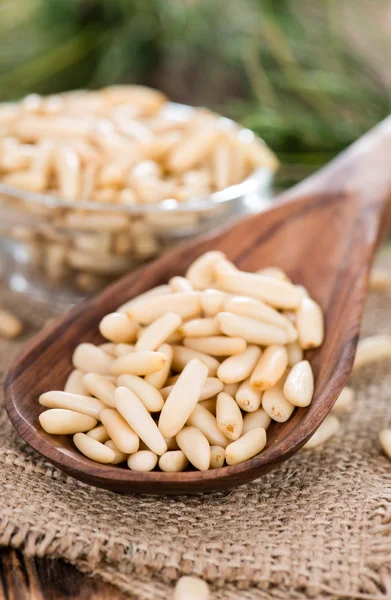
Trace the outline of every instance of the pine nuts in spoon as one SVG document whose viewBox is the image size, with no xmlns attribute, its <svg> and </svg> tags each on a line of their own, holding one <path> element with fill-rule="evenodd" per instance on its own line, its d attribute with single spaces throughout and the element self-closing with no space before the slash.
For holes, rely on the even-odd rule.
<svg viewBox="0 0 391 600">
<path fill-rule="evenodd" d="M 171 473 L 192 469 L 206 470 L 237 464 L 256 456 L 266 445 L 266 430 L 272 421 L 286 422 L 298 406 L 308 406 L 313 397 L 314 383 L 311 366 L 304 356 L 304 350 L 319 345 L 323 338 L 323 317 L 319 305 L 278 271 L 263 271 L 260 275 L 239 271 L 221 252 L 211 252 L 201 257 L 188 269 L 186 276 L 173 276 L 168 286 L 163 285 L 132 299 L 101 320 L 99 330 L 109 342 L 97 345 L 81 341 L 73 353 L 74 370 L 65 384 L 66 391 L 51 391 L 40 395 L 40 404 L 52 410 L 41 413 L 40 419 L 46 431 L 74 433 L 75 446 L 92 460 L 113 465 L 124 463 L 133 471 L 146 472 L 154 470 Z M 381 342 L 375 341 L 376 356 L 388 353 L 388 336 L 383 336 Z"/>
</svg>

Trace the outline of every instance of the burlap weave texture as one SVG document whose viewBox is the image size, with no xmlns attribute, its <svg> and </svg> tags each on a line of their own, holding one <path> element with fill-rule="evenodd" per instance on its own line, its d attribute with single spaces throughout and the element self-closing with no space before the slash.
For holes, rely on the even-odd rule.
<svg viewBox="0 0 391 600">
<path fill-rule="evenodd" d="M 391 464 L 381 453 L 377 438 L 378 431 L 387 424 L 391 427 L 391 363 L 384 363 L 363 369 L 351 382 L 357 393 L 354 412 L 343 422 L 341 432 L 323 448 L 309 452 L 301 452 L 275 471 L 253 483 L 227 492 L 189 497 L 154 497 L 117 494 L 83 485 L 61 473 L 25 445 L 11 429 L 0 398 L 0 544 L 23 548 L 26 553 L 62 557 L 86 572 L 96 574 L 119 586 L 137 600 L 163 600 L 171 597 L 173 583 L 180 574 L 196 574 L 211 582 L 214 600 L 246 599 L 250 600 L 316 598 L 357 598 L 376 600 L 391 598 Z M 363 335 L 391 331 L 391 293 L 370 296 L 363 327 Z M 21 342 L 0 343 L 0 373 L 3 381 L 9 362 Z M 40 310 L 35 313 L 25 309 L 31 332 L 50 314 Z M 391 269 L 391 256 L 388 252 L 380 261 Z M 10 300 L 3 292 L 2 305 Z M 22 302 L 17 309 L 23 312 Z"/>
</svg>

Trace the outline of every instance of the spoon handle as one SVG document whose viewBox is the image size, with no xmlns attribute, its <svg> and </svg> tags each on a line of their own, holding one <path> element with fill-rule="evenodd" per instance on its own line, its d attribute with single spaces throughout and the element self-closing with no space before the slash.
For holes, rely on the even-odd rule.
<svg viewBox="0 0 391 600">
<path fill-rule="evenodd" d="M 376 126 L 325 167 L 292 189 L 282 194 L 279 198 L 285 202 L 291 202 L 310 195 L 330 193 L 353 197 L 365 212 L 378 220 L 378 232 L 379 238 L 383 238 L 387 233 L 391 225 L 391 115 Z"/>
</svg>

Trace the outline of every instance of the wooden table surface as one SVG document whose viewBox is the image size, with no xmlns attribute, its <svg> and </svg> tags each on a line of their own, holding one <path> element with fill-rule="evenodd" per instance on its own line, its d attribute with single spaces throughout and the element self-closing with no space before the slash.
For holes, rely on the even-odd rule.
<svg viewBox="0 0 391 600">
<path fill-rule="evenodd" d="M 60 560 L 25 558 L 20 552 L 6 548 L 0 548 L 0 600 L 63 600 L 67 599 L 78 600 L 132 600 L 131 596 L 121 593 L 118 589 L 95 578 L 91 578 L 82 574 L 72 566 Z"/>
</svg>

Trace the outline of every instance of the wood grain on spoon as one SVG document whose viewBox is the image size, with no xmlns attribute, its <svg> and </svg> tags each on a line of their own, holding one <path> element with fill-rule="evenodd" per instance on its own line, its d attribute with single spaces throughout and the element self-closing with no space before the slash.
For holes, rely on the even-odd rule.
<svg viewBox="0 0 391 600">
<path fill-rule="evenodd" d="M 216 233 L 195 241 L 122 278 L 92 300 L 83 303 L 31 340 L 10 370 L 6 384 L 6 406 L 12 422 L 19 433 L 29 444 L 61 469 L 88 483 L 114 490 L 153 493 L 190 493 L 221 489 L 249 481 L 272 469 L 295 453 L 313 433 L 327 414 L 345 383 L 352 365 L 366 293 L 368 272 L 378 240 L 388 229 L 391 216 L 390 196 L 391 192 L 391 119 L 387 119 L 320 172 L 281 196 L 279 204 L 271 210 L 245 219 Z M 41 393 L 49 389 L 61 389 L 71 369 L 71 353 L 80 341 L 102 342 L 98 329 L 100 319 L 130 298 L 185 272 L 190 263 L 199 255 L 211 249 L 222 251 L 243 270 L 254 271 L 271 264 L 285 270 L 294 282 L 304 285 L 323 308 L 326 319 L 326 336 L 323 346 L 309 355 L 316 382 L 314 399 L 309 407 L 298 409 L 287 423 L 272 424 L 268 430 L 268 442 L 263 452 L 245 463 L 204 472 L 163 473 L 159 472 L 139 473 L 115 466 L 95 464 L 77 452 L 70 439 L 64 436 L 52 437 L 37 426 L 38 416 L 42 409 L 37 400 Z"/>
</svg>

